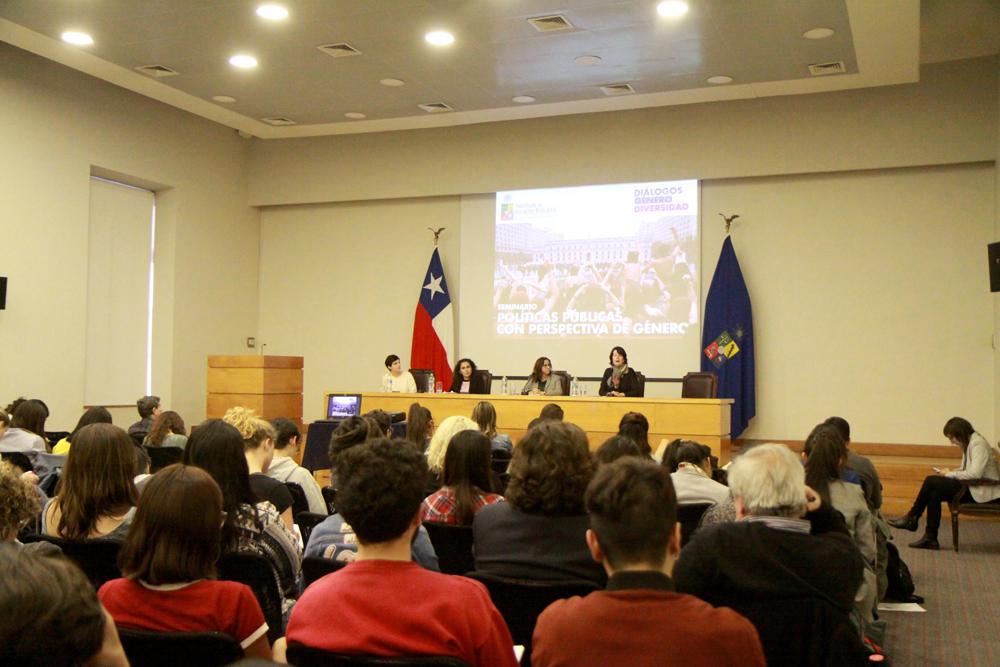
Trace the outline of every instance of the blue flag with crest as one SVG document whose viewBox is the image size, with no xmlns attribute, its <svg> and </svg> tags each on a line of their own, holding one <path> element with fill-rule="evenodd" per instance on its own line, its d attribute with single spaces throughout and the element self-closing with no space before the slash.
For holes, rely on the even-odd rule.
<svg viewBox="0 0 1000 667">
<path fill-rule="evenodd" d="M 751 301 L 730 236 L 726 235 L 717 266 L 707 295 L 702 336 L 701 371 L 716 373 L 718 380 L 718 398 L 734 398 L 731 416 L 731 437 L 735 439 L 740 436 L 755 415 L 755 364 Z"/>
</svg>

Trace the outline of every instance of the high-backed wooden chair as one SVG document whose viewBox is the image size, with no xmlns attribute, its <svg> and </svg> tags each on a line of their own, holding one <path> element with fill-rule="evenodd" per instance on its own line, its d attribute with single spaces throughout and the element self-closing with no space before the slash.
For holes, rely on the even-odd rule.
<svg viewBox="0 0 1000 667">
<path fill-rule="evenodd" d="M 962 486 L 949 503 L 951 518 L 951 529 L 954 551 L 959 551 L 959 515 L 978 516 L 1000 517 L 1000 502 L 976 503 L 961 500 L 969 488 L 980 486 L 1000 486 L 1000 482 L 990 479 L 979 479 L 977 480 L 959 480 Z"/>
<path fill-rule="evenodd" d="M 416 383 L 418 393 L 433 393 L 433 388 L 428 389 L 428 380 L 433 371 L 430 369 L 417 369 L 411 368 L 409 371 Z"/>
<path fill-rule="evenodd" d="M 689 372 L 683 377 L 681 398 L 717 398 L 717 379 L 715 374 L 710 372 Z"/>
</svg>

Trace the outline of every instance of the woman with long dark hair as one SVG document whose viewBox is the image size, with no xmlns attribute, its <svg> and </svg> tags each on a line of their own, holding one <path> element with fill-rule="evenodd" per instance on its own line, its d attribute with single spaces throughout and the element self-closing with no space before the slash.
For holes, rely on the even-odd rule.
<svg viewBox="0 0 1000 667">
<path fill-rule="evenodd" d="M 48 451 L 45 430 L 45 423 L 49 415 L 48 407 L 41 401 L 36 399 L 19 399 L 8 405 L 7 412 L 10 417 L 10 426 L 0 438 L 0 443 L 5 451 L 32 452 L 44 453 Z"/>
<path fill-rule="evenodd" d="M 114 422 L 111 415 L 107 409 L 101 406 L 92 406 L 82 414 L 72 432 L 68 435 L 57 442 L 53 448 L 52 454 L 63 455 L 68 454 L 70 448 L 74 437 L 82 428 L 91 424 L 98 423 L 110 424 Z"/>
<path fill-rule="evenodd" d="M 522 395 L 564 395 L 563 387 L 561 378 L 557 375 L 553 373 L 551 360 L 546 357 L 539 357 L 534 364 L 532 371 L 527 382 L 522 390 Z"/>
<path fill-rule="evenodd" d="M 46 506 L 42 516 L 42 533 L 70 540 L 80 540 L 97 537 L 122 538 L 127 531 L 134 514 L 134 508 L 138 495 L 133 479 L 136 465 L 136 448 L 126 432 L 112 424 L 92 424 L 83 428 L 76 434 L 54 497 Z"/>
<path fill-rule="evenodd" d="M 490 473 L 491 447 L 489 439 L 482 432 L 468 430 L 457 433 L 451 440 L 446 453 L 442 477 L 443 487 L 424 500 L 421 509 L 421 520 L 458 525 L 470 525 L 476 512 L 485 506 L 504 501 L 501 496 L 492 492 Z"/>
<path fill-rule="evenodd" d="M 434 429 L 434 423 L 431 411 L 418 403 L 412 403 L 407 414 L 405 439 L 415 444 L 422 453 L 426 451 L 432 434 Z"/>
<path fill-rule="evenodd" d="M 106 582 L 99 591 L 100 600 L 118 624 L 160 632 L 221 632 L 238 641 L 247 656 L 269 659 L 271 655 L 263 614 L 251 588 L 238 582 L 216 580 L 216 563 L 220 555 L 223 497 L 218 485 L 207 472 L 197 467 L 174 464 L 154 475 L 144 489 L 134 520 L 119 557 L 123 577 Z"/>
<path fill-rule="evenodd" d="M 926 509 L 927 518 L 924 536 L 909 547 L 939 550 L 937 535 L 941 517 L 941 504 L 954 498 L 961 488 L 961 480 L 987 479 L 1000 481 L 1000 473 L 994 452 L 989 442 L 975 430 L 969 421 L 960 417 L 953 417 L 945 423 L 943 433 L 950 443 L 961 448 L 963 455 L 960 467 L 954 470 L 934 468 L 935 474 L 925 478 L 914 504 L 905 516 L 888 521 L 894 527 L 912 531 L 917 530 L 920 517 Z M 976 502 L 980 503 L 1000 501 L 1000 485 L 977 485 L 969 488 L 964 495 L 961 502 Z"/>
<path fill-rule="evenodd" d="M 648 439 L 649 425 L 648 419 L 641 413 L 632 411 L 624 414 L 620 421 L 618 435 L 624 436 L 633 439 L 647 458 L 651 458 L 652 454 L 652 449 Z"/>
<path fill-rule="evenodd" d="M 283 523 L 277 510 L 270 502 L 257 500 L 250 485 L 249 468 L 244 453 L 244 441 L 238 430 L 219 419 L 210 419 L 195 428 L 184 451 L 183 464 L 200 467 L 210 474 L 222 492 L 225 518 L 222 528 L 222 550 L 258 553 L 269 559 L 284 592 L 288 594 L 295 590 L 301 564 L 301 552 L 295 536 Z"/>
<path fill-rule="evenodd" d="M 477 367 L 474 361 L 468 358 L 462 358 L 456 364 L 453 373 L 453 379 L 450 392 L 454 393 L 477 394 L 488 394 L 490 388 L 486 385 L 484 376 L 476 373 Z"/>
<path fill-rule="evenodd" d="M 185 448 L 187 441 L 186 428 L 183 419 L 176 411 L 164 411 L 154 418 L 151 428 L 143 443 L 145 446 L 162 447 L 174 447 Z"/>
</svg>

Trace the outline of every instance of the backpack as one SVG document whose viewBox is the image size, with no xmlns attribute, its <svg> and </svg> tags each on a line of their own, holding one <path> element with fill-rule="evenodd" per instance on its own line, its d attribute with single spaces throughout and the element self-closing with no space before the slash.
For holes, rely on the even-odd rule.
<svg viewBox="0 0 1000 667">
<path fill-rule="evenodd" d="M 885 595 L 885 600 L 889 601 L 921 603 L 925 601 L 922 596 L 915 595 L 915 586 L 909 569 L 900 557 L 898 549 L 891 541 L 887 543 L 888 556 L 886 572 L 888 579 L 888 588 Z"/>
</svg>

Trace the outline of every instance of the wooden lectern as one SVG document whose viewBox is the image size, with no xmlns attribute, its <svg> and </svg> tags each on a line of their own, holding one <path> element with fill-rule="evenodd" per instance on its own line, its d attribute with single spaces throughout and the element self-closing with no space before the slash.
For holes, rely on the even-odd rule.
<svg viewBox="0 0 1000 667">
<path fill-rule="evenodd" d="M 247 355 L 209 355 L 208 360 L 207 383 L 207 403 L 206 414 L 208 418 L 221 418 L 229 407 L 242 406 L 254 409 L 259 415 L 268 420 L 278 417 L 286 417 L 296 422 L 301 428 L 303 409 L 303 357 Z"/>
</svg>

